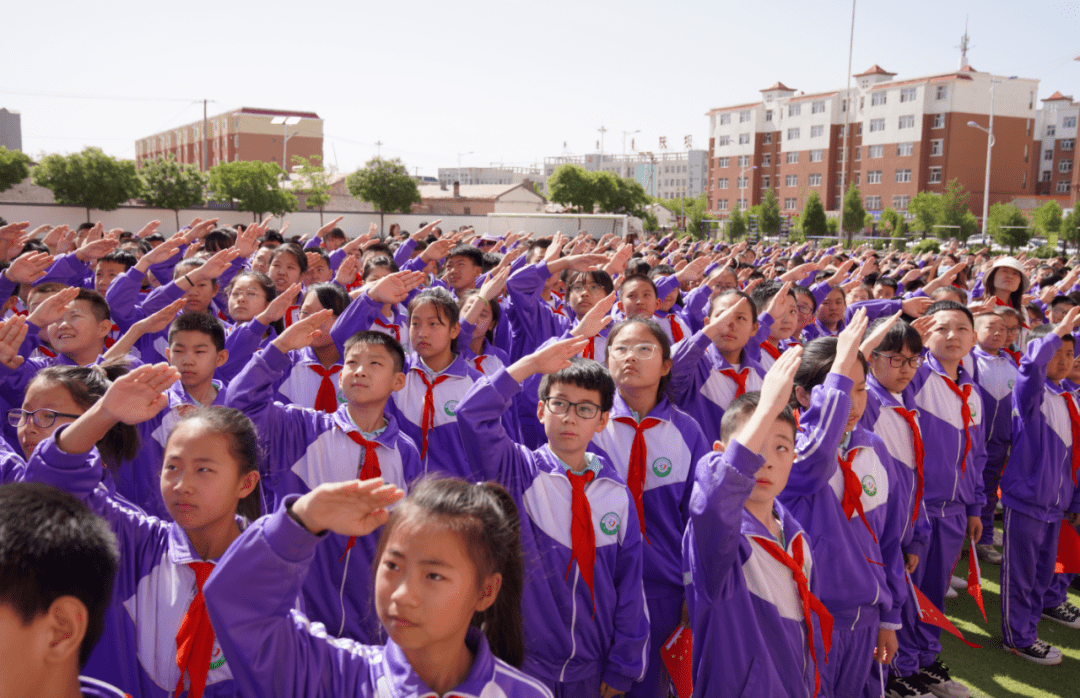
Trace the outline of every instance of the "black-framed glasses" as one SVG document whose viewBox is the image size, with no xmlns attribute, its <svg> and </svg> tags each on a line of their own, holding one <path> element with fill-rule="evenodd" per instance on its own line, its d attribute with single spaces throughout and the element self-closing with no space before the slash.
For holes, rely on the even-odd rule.
<svg viewBox="0 0 1080 698">
<path fill-rule="evenodd" d="M 601 411 L 600 407 L 592 403 L 586 402 L 582 402 L 574 403 L 562 398 L 552 397 L 548 397 L 541 400 L 545 403 L 547 409 L 553 414 L 560 415 L 566 414 L 572 407 L 579 418 L 586 419 L 591 419 L 597 416 Z"/>
<path fill-rule="evenodd" d="M 637 359 L 644 361 L 650 359 L 653 355 L 656 348 L 656 344 L 646 343 L 630 346 L 624 345 L 614 346 L 610 347 L 609 351 L 614 358 L 621 360 L 625 358 L 632 352 Z"/>
<path fill-rule="evenodd" d="M 10 426 L 18 428 L 24 426 L 28 419 L 32 419 L 33 423 L 39 428 L 46 429 L 53 426 L 57 417 L 62 417 L 75 419 L 82 415 L 61 413 L 51 409 L 43 408 L 30 412 L 17 408 L 8 411 L 7 415 Z"/>
<path fill-rule="evenodd" d="M 912 368 L 917 369 L 925 362 L 923 356 L 916 356 L 907 358 L 897 355 L 886 355 L 874 350 L 872 354 L 881 358 L 887 359 L 892 368 L 901 368 L 906 364 Z"/>
<path fill-rule="evenodd" d="M 582 293 L 586 291 L 592 294 L 602 293 L 606 292 L 604 288 L 598 284 L 593 283 L 588 285 L 578 284 L 574 284 L 568 289 L 569 293 Z"/>
<path fill-rule="evenodd" d="M 814 314 L 814 310 L 811 306 L 803 305 L 798 305 L 796 306 L 798 314 L 805 316 L 810 316 Z"/>
</svg>

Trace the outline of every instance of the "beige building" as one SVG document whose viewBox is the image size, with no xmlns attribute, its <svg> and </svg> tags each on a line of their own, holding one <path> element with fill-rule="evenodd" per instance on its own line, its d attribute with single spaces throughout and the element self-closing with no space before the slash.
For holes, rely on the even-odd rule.
<svg viewBox="0 0 1080 698">
<path fill-rule="evenodd" d="M 418 187 L 422 199 L 421 204 L 413 206 L 413 213 L 427 213 L 439 215 L 485 215 L 489 213 L 543 213 L 546 199 L 535 192 L 530 180 L 515 184 L 491 185 L 453 185 L 449 187 L 438 185 L 429 185 Z"/>
<path fill-rule="evenodd" d="M 258 161 L 271 162 L 291 170 L 293 156 L 316 157 L 322 162 L 323 150 L 323 121 L 315 112 L 309 112 L 245 107 L 211 117 L 206 122 L 205 134 L 202 120 L 139 139 L 135 142 L 137 162 L 171 154 L 180 162 L 203 166 L 205 150 L 205 167 L 209 168 L 221 162 L 236 161 Z"/>
</svg>

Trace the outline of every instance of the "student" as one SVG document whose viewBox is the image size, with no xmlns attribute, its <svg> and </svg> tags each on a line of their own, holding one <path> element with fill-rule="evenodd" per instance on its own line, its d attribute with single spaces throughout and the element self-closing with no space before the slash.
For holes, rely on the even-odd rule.
<svg viewBox="0 0 1080 698">
<path fill-rule="evenodd" d="M 293 367 L 276 385 L 276 399 L 282 403 L 317 409 L 332 415 L 345 400 L 337 385 L 335 377 L 341 368 L 343 342 L 351 333 L 346 326 L 338 324 L 336 319 L 343 315 L 350 302 L 348 294 L 338 284 L 324 283 L 310 287 L 303 292 L 301 304 L 292 322 L 286 322 L 286 327 L 294 322 L 327 310 L 332 311 L 332 316 L 324 316 L 326 322 L 310 345 L 287 355 Z M 281 297 L 288 298 L 293 287 L 289 287 Z"/>
<path fill-rule="evenodd" d="M 637 317 L 623 321 L 611 329 L 607 351 L 607 365 L 617 389 L 606 428 L 592 438 L 592 449 L 606 457 L 629 487 L 637 510 L 639 523 L 649 544 L 643 546 L 643 580 L 650 624 L 648 669 L 644 680 L 631 686 L 627 696 L 666 698 L 671 680 L 660 656 L 662 646 L 683 620 L 685 604 L 681 558 L 682 535 L 688 521 L 693 469 L 709 448 L 700 426 L 691 416 L 671 405 L 664 394 L 671 367 L 671 349 L 662 327 L 651 319 Z"/>
<path fill-rule="evenodd" d="M 463 292 L 459 298 L 461 331 L 458 342 L 462 355 L 482 374 L 491 373 L 511 363 L 507 354 L 491 343 L 494 338 L 494 329 L 498 324 L 501 317 L 501 307 L 495 299 L 489 297 L 499 293 L 509 275 L 510 269 L 506 267 L 502 272 L 490 277 L 481 289 L 470 289 Z"/>
<path fill-rule="evenodd" d="M 654 318 L 663 329 L 672 346 L 692 334 L 689 321 L 685 316 L 681 288 L 677 286 L 667 293 L 665 297 L 658 299 L 658 304 Z M 668 265 L 658 265 L 650 270 L 649 277 L 655 284 L 670 276 L 676 276 L 676 269 Z M 708 262 L 703 256 L 702 262 Z"/>
<path fill-rule="evenodd" d="M 7 698 L 57 697 L 124 698 L 125 693 L 101 681 L 79 675 L 102 633 L 119 561 L 116 538 L 106 524 L 77 499 L 52 487 L 33 483 L 17 483 L 0 486 L 0 657 L 0 694 Z"/>
<path fill-rule="evenodd" d="M 787 347 L 787 343 L 796 333 L 798 326 L 797 296 L 792 290 L 792 284 L 778 281 L 768 281 L 760 284 L 752 290 L 751 297 L 756 307 L 765 309 L 758 319 L 759 331 L 746 346 L 747 354 L 753 357 L 766 372 Z"/>
<path fill-rule="evenodd" d="M 926 362 L 920 366 L 908 386 L 919 409 L 919 423 L 924 443 L 934 445 L 926 450 L 924 464 L 924 501 L 931 526 L 930 538 L 924 556 L 911 576 L 914 583 L 935 607 L 942 608 L 954 565 L 959 558 L 965 536 L 978 542 L 982 533 L 981 513 L 984 505 L 983 472 L 986 460 L 985 411 L 981 396 L 972 375 L 960 364 L 975 346 L 974 322 L 970 310 L 954 301 L 945 300 L 933 303 L 917 323 L 929 353 Z M 903 628 L 898 632 L 899 648 L 894 666 L 895 674 L 901 678 L 921 673 L 920 678 L 936 696 L 945 692 L 958 698 L 967 698 L 968 689 L 951 679 L 947 667 L 939 657 L 941 628 L 906 617 Z"/>
<path fill-rule="evenodd" d="M 515 503 L 495 483 L 473 484 L 457 480 L 425 480 L 388 514 L 386 509 L 404 494 L 399 488 L 374 479 L 322 485 L 302 496 L 291 495 L 275 513 L 252 524 L 221 561 L 206 586 L 207 609 L 220 637 L 225 657 L 235 669 L 244 695 L 290 698 L 375 698 L 388 695 L 503 696 L 510 698 L 551 698 L 549 690 L 516 668 L 522 659 L 521 598 L 523 563 Z M 299 596 L 302 582 L 325 535 L 365 537 L 383 525 L 376 554 L 374 606 L 388 638 L 381 647 L 328 637 L 322 626 L 289 609 Z M 245 592 L 255 583 L 261 590 L 256 596 Z"/>
<path fill-rule="evenodd" d="M 897 497 L 889 497 L 896 467 L 882 440 L 858 425 L 866 405 L 866 363 L 858 348 L 867 325 L 864 313 L 860 309 L 838 338 L 822 337 L 805 345 L 795 380 L 794 399 L 801 409 L 796 461 L 780 500 L 806 528 L 820 569 L 821 599 L 834 618 L 833 645 L 823 677 L 828 695 L 860 695 L 869 680 L 872 659 L 887 665 L 895 654 L 902 602 L 907 590 L 900 539 L 902 515 Z"/>
<path fill-rule="evenodd" d="M 112 383 L 100 400 L 73 422 L 58 429 L 38 446 L 27 465 L 26 479 L 59 486 L 85 502 L 108 522 L 119 541 L 121 566 L 107 616 L 105 635 L 88 662 L 86 673 L 143 696 L 235 696 L 238 692 L 229 663 L 224 661 L 205 610 L 201 588 L 216 561 L 240 533 L 246 521 L 258 516 L 258 440 L 251 422 L 239 412 L 223 408 L 197 410 L 180 420 L 168 439 L 160 480 L 161 494 L 174 521 L 170 524 L 149 516 L 101 487 L 102 463 L 94 446 L 119 423 L 134 424 L 152 417 L 168 403 L 163 391 L 179 378 L 177 369 L 162 364 L 142 366 Z"/>
<path fill-rule="evenodd" d="M 628 319 L 637 317 L 652 318 L 659 306 L 658 294 L 656 285 L 648 276 L 641 274 L 634 274 L 625 277 L 619 291 L 619 304 L 623 317 Z"/>
<path fill-rule="evenodd" d="M 784 490 L 795 456 L 796 421 L 788 404 L 802 349 L 797 346 L 780 358 L 766 376 L 761 393 L 749 392 L 733 401 L 723 417 L 717 449 L 701 460 L 696 468 L 690 506 L 690 520 L 683 539 L 683 569 L 687 571 L 686 591 L 690 621 L 694 636 L 692 661 L 695 693 L 706 696 L 814 697 L 823 689 L 819 674 L 831 641 L 832 617 L 813 593 L 818 587 L 816 561 L 802 527 L 775 497 Z"/>
<path fill-rule="evenodd" d="M 443 279 L 456 296 L 466 289 L 476 288 L 478 280 L 483 273 L 484 253 L 474 246 L 466 244 L 459 244 L 450 251 L 444 266 Z"/>
<path fill-rule="evenodd" d="M 289 367 L 288 353 L 305 347 L 330 311 L 323 311 L 291 325 L 265 349 L 257 353 L 229 387 L 225 403 L 244 412 L 255 423 L 263 443 L 268 445 L 262 477 L 271 512 L 290 494 L 305 494 L 325 483 L 380 477 L 404 490 L 422 473 L 419 455 L 414 443 L 400 431 L 398 419 L 386 408 L 391 396 L 405 386 L 404 352 L 390 335 L 365 330 L 347 339 L 338 383 L 346 401 L 333 414 L 272 401 L 272 386 Z M 332 535 L 330 542 L 318 548 L 311 572 L 303 584 L 304 611 L 310 619 L 324 623 L 331 634 L 369 643 L 380 641 L 378 618 L 372 613 L 369 571 L 374 561 L 378 536 L 371 535 L 355 539 Z"/>
<path fill-rule="evenodd" d="M 1042 615 L 1072 627 L 1080 627 L 1080 613 L 1067 601 L 1055 608 L 1044 602 L 1053 577 L 1061 520 L 1067 517 L 1070 526 L 1080 523 L 1080 489 L 1076 485 L 1080 443 L 1080 410 L 1074 397 L 1060 384 L 1072 370 L 1075 348 L 1073 333 L 1080 317 L 1080 309 L 1074 306 L 1057 326 L 1042 325 L 1031 331 L 1012 394 L 1013 446 L 1001 480 L 1004 521 L 1005 558 L 1001 570 L 1003 604 L 1002 623 L 1005 650 L 1039 664 L 1050 665 L 1062 663 L 1062 651 L 1038 638 L 1037 625 Z"/>
<path fill-rule="evenodd" d="M 266 274 L 272 279 L 279 294 L 285 293 L 290 287 L 301 282 L 308 269 L 306 254 L 298 247 L 290 243 L 282 245 L 273 251 Z M 285 327 L 300 319 L 301 305 L 307 295 L 301 292 L 289 299 L 292 303 L 284 316 Z"/>
<path fill-rule="evenodd" d="M 18 351 L 20 356 L 29 357 L 22 365 L 15 368 L 8 366 L 0 368 L 4 388 L 14 396 L 21 393 L 37 371 L 46 366 L 59 365 L 92 365 L 100 362 L 105 348 L 105 341 L 113 327 L 109 307 L 104 298 L 95 291 L 71 287 L 54 293 L 39 301 L 36 293 L 30 296 L 32 309 L 26 318 L 28 331 Z M 44 341 L 50 350 L 34 358 L 32 352 L 41 347 Z"/>
<path fill-rule="evenodd" d="M 527 612 L 524 628 L 526 654 L 522 669 L 545 683 L 557 697 L 607 698 L 622 693 L 644 678 L 648 653 L 649 623 L 642 584 L 642 537 L 634 499 L 608 459 L 586 451 L 592 438 L 605 429 L 616 391 L 609 373 L 596 362 L 576 357 L 588 341 L 582 337 L 555 342 L 490 376 L 480 378 L 457 407 L 458 423 L 472 469 L 505 485 L 520 509 L 523 551 L 531 564 L 525 583 L 522 606 Z M 522 380 L 543 373 L 536 410 L 546 432 L 548 443 L 533 452 L 511 440 L 502 424 L 501 414 L 510 408 Z"/>
<path fill-rule="evenodd" d="M 1002 256 L 996 258 L 983 280 L 985 291 L 984 298 L 993 299 L 997 306 L 1009 307 L 1019 312 L 1023 316 L 1024 310 L 1023 296 L 1029 285 L 1029 280 L 1021 262 L 1010 256 Z"/>
<path fill-rule="evenodd" d="M 1021 335 L 1023 330 L 1023 316 L 1019 311 L 1013 308 L 1005 306 L 998 306 L 995 311 L 1002 319 L 1005 325 L 1006 339 L 1006 343 L 1002 350 L 1007 354 L 1013 358 L 1018 367 L 1022 354 L 1019 344 Z"/>
<path fill-rule="evenodd" d="M 399 303 L 385 303 L 375 317 L 370 329 L 391 335 L 400 343 L 407 354 L 410 352 L 407 310 Z M 372 284 L 389 275 L 399 272 L 398 266 L 390 257 L 382 256 L 376 256 L 364 263 L 362 278 L 363 284 Z"/>
<path fill-rule="evenodd" d="M 136 265 L 138 260 L 131 253 L 120 250 L 114 250 L 97 260 L 94 266 L 94 290 L 104 296 L 113 280 Z"/>
<path fill-rule="evenodd" d="M 976 553 L 981 561 L 1001 565 L 1002 555 L 994 546 L 994 517 L 998 500 L 998 485 L 1012 445 L 1012 396 L 1017 380 L 1017 365 L 1012 356 L 1003 351 L 1008 337 L 1005 321 L 1000 313 L 984 312 L 975 316 L 976 345 L 971 354 L 974 359 L 974 374 L 987 414 L 986 418 L 987 460 L 983 475 L 986 503 L 981 513 L 983 528 L 982 536 L 976 546 Z"/>
<path fill-rule="evenodd" d="M 733 400 L 746 392 L 759 390 L 764 372 L 744 349 L 758 328 L 757 308 L 749 296 L 739 291 L 724 291 L 711 301 L 708 319 L 703 329 L 674 348 L 673 356 L 672 381 L 668 388 L 668 395 L 676 405 L 699 419 L 707 438 L 717 438 L 724 411 Z"/>
<path fill-rule="evenodd" d="M 895 297 L 899 294 L 899 286 L 896 279 L 883 275 L 878 277 L 873 286 L 873 299 L 889 300 Z"/>
</svg>

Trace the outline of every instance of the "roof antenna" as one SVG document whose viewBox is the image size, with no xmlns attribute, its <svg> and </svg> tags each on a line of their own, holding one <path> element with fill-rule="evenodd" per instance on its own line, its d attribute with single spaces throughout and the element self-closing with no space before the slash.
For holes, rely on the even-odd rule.
<svg viewBox="0 0 1080 698">
<path fill-rule="evenodd" d="M 959 46 L 954 47 L 960 49 L 961 54 L 959 68 L 961 70 L 968 67 L 969 63 L 967 57 L 968 51 L 971 47 L 968 32 L 968 17 L 965 20 L 965 31 L 961 38 Z"/>
</svg>

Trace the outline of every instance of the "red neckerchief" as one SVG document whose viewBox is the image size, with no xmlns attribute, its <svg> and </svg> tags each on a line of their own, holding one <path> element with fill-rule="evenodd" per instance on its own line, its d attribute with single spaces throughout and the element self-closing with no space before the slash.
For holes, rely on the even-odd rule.
<svg viewBox="0 0 1080 698">
<path fill-rule="evenodd" d="M 841 503 L 844 513 L 849 521 L 856 512 L 866 526 L 876 544 L 877 538 L 865 515 L 864 507 L 861 501 L 862 486 L 858 477 L 853 471 L 852 464 L 859 451 L 859 448 L 852 448 L 846 458 L 842 458 L 838 452 L 837 457 L 838 464 L 843 477 L 844 485 Z"/>
<path fill-rule="evenodd" d="M 347 436 L 364 450 L 363 458 L 359 469 L 358 480 L 366 480 L 381 477 L 381 469 L 376 449 L 379 444 L 374 440 L 367 440 L 357 431 L 345 432 Z M 338 562 L 343 561 L 351 548 L 355 546 L 356 536 L 350 536 L 344 552 Z"/>
<path fill-rule="evenodd" d="M 437 377 L 433 382 L 429 381 L 424 371 L 419 367 L 414 368 L 426 387 L 422 417 L 422 443 L 421 458 L 425 458 L 428 445 L 428 435 L 433 425 L 435 412 L 433 391 L 434 387 L 449 379 L 450 375 L 442 375 Z"/>
<path fill-rule="evenodd" d="M 680 325 L 677 320 L 675 313 L 669 313 L 668 318 L 672 334 L 673 344 L 682 341 L 684 337 L 684 334 Z"/>
<path fill-rule="evenodd" d="M 972 417 L 970 407 L 968 403 L 970 396 L 972 387 L 970 383 L 959 386 L 947 376 L 942 375 L 941 377 L 949 388 L 962 402 L 961 413 L 964 425 L 964 445 L 963 456 L 961 462 L 961 472 L 964 473 L 966 468 L 966 460 L 971 448 L 970 428 L 972 425 Z"/>
<path fill-rule="evenodd" d="M 590 469 L 579 475 L 567 470 L 566 474 L 572 486 L 572 519 L 571 523 L 572 557 L 566 572 L 566 579 L 568 579 L 574 560 L 578 562 L 579 571 L 589 588 L 593 606 L 593 616 L 595 620 L 595 598 L 593 588 L 595 553 L 595 533 L 593 525 L 590 505 L 585 492 L 586 485 L 594 479 L 595 475 Z"/>
<path fill-rule="evenodd" d="M 177 653 L 176 662 L 180 672 L 174 695 L 179 695 L 183 690 L 183 678 L 186 671 L 190 680 L 189 698 L 201 698 L 207 681 L 215 635 L 206 609 L 203 588 L 204 584 L 214 568 L 214 562 L 193 562 L 186 565 L 195 572 L 197 592 L 185 613 L 176 636 Z"/>
<path fill-rule="evenodd" d="M 903 407 L 893 406 L 892 408 L 907 423 L 913 434 L 913 446 L 915 458 L 916 474 L 916 489 L 912 520 L 913 525 L 917 519 L 921 501 L 923 497 L 924 481 L 923 467 L 925 454 L 923 441 L 915 410 L 908 410 Z"/>
<path fill-rule="evenodd" d="M 778 347 L 774 346 L 766 340 L 760 343 L 760 347 L 768 353 L 772 357 L 774 361 L 780 358 L 782 354 L 782 350 Z"/>
<path fill-rule="evenodd" d="M 341 371 L 342 366 L 338 365 L 332 366 L 329 370 L 318 364 L 309 364 L 309 367 L 317 374 L 322 377 L 314 405 L 314 409 L 330 414 L 336 412 L 338 405 L 336 390 L 333 381 L 331 377 Z"/>
<path fill-rule="evenodd" d="M 396 324 L 388 323 L 383 319 L 381 315 L 376 315 L 374 323 L 379 326 L 392 331 L 393 335 L 399 342 L 401 341 L 400 330 L 400 325 Z"/>
<path fill-rule="evenodd" d="M 647 448 L 645 440 L 644 431 L 661 423 L 659 419 L 649 417 L 638 423 L 631 416 L 616 417 L 617 422 L 628 425 L 635 430 L 629 461 L 626 481 L 634 500 L 639 518 L 639 522 L 642 534 L 646 533 L 646 528 L 643 505 L 643 495 L 646 476 Z"/>
<path fill-rule="evenodd" d="M 1080 467 L 1080 414 L 1072 397 L 1068 391 L 1064 391 L 1061 396 L 1065 401 L 1068 411 L 1070 419 L 1072 442 L 1072 478 L 1074 485 L 1077 485 L 1077 472 Z"/>
<path fill-rule="evenodd" d="M 736 398 L 742 395 L 746 392 L 746 383 L 750 369 L 747 367 L 738 372 L 733 369 L 720 369 L 720 373 L 730 378 L 736 385 L 736 389 L 735 396 Z"/>
</svg>

